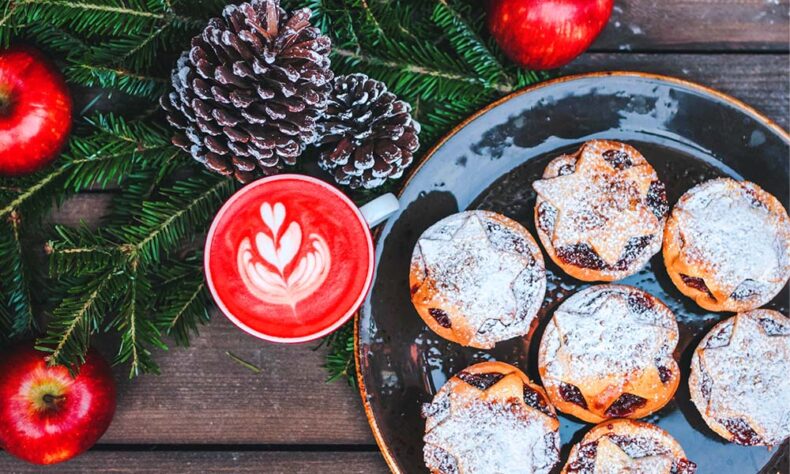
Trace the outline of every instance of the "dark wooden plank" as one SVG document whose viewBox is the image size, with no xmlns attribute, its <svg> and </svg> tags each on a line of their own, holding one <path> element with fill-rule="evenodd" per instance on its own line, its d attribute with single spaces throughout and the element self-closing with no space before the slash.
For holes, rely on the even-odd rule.
<svg viewBox="0 0 790 474">
<path fill-rule="evenodd" d="M 103 438 L 102 443 L 278 444 L 374 444 L 357 392 L 344 383 L 325 383 L 326 373 L 322 367 L 324 351 L 312 351 L 313 345 L 280 345 L 264 342 L 245 334 L 220 315 L 214 313 L 212 323 L 201 330 L 201 334 L 188 349 L 173 349 L 168 353 L 156 353 L 163 376 L 144 376 L 129 382 L 123 367 L 116 369 L 119 392 L 118 407 L 113 423 Z M 263 369 L 257 375 L 228 357 L 226 350 Z"/>
<path fill-rule="evenodd" d="M 164 451 L 122 452 L 91 451 L 70 461 L 49 468 L 30 465 L 17 460 L 4 453 L 0 453 L 0 472 L 11 474 L 32 473 L 43 473 L 76 474 L 92 472 L 127 474 L 150 474 L 167 472 L 186 473 L 265 473 L 270 474 L 319 473 L 371 474 L 388 472 L 385 462 L 379 453 L 373 452 L 269 452 L 247 452 L 215 451 L 211 452 L 189 451 Z"/>
<path fill-rule="evenodd" d="M 609 23 L 592 48 L 599 50 L 692 50 L 696 51 L 751 50 L 764 50 L 787 51 L 790 26 L 788 15 L 790 3 L 786 0 L 617 0 Z"/>
<path fill-rule="evenodd" d="M 790 56 L 783 54 L 762 54 L 758 55 L 740 54 L 715 55 L 695 54 L 619 54 L 591 53 L 584 55 L 561 71 L 562 74 L 614 70 L 629 70 L 655 73 L 674 76 L 696 82 L 719 90 L 743 101 L 765 114 L 787 130 L 790 120 L 790 83 L 788 79 L 788 71 L 790 67 Z"/>
<path fill-rule="evenodd" d="M 341 383 L 325 384 L 321 352 L 312 352 L 309 346 L 282 346 L 259 341 L 239 331 L 221 316 L 216 316 L 211 324 L 203 329 L 191 348 L 156 354 L 162 366 L 163 376 L 145 376 L 133 382 L 128 381 L 123 367 L 117 369 L 120 391 L 118 414 L 102 443 L 192 443 L 203 444 L 261 443 L 374 444 L 356 391 Z M 785 78 L 787 59 L 785 55 L 666 55 L 588 54 L 564 71 L 568 73 L 609 69 L 631 69 L 675 75 L 716 87 L 748 102 L 786 126 L 788 121 L 789 86 Z M 70 200 L 55 217 L 56 222 L 75 224 L 82 220 L 94 224 L 110 199 L 107 194 L 85 194 Z M 229 350 L 260 366 L 264 372 L 255 374 L 234 362 L 224 352 Z"/>
</svg>

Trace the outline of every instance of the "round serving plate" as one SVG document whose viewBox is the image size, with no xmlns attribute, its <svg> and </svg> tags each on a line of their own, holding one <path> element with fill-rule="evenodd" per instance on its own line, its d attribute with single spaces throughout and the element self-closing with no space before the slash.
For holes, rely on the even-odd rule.
<svg viewBox="0 0 790 474">
<path fill-rule="evenodd" d="M 376 247 L 376 276 L 371 290 L 356 318 L 357 373 L 364 406 L 375 437 L 390 468 L 397 473 L 426 472 L 422 457 L 424 424 L 419 410 L 453 374 L 478 361 L 497 360 L 517 365 L 537 382 L 537 347 L 544 328 L 556 305 L 588 284 L 569 277 L 546 257 L 548 286 L 539 325 L 531 340 L 518 338 L 500 343 L 491 351 L 466 348 L 438 337 L 420 319 L 410 301 L 408 278 L 412 250 L 421 233 L 443 217 L 467 209 L 493 210 L 516 220 L 536 235 L 533 220 L 535 194 L 531 186 L 551 158 L 577 149 L 585 141 L 598 138 L 624 141 L 634 146 L 648 159 L 666 185 L 671 205 L 694 184 L 722 175 L 753 181 L 788 205 L 790 170 L 790 137 L 783 129 L 747 105 L 718 92 L 682 80 L 640 73 L 616 72 L 565 77 L 525 89 L 496 102 L 465 121 L 440 142 L 413 171 L 400 193 L 401 209 L 379 230 Z M 731 314 L 707 312 L 679 293 L 669 279 L 659 253 L 640 273 L 619 282 L 644 289 L 662 300 L 675 312 L 681 332 L 677 353 L 683 380 L 672 402 L 644 420 L 662 427 L 679 441 L 701 474 L 776 472 L 787 462 L 788 442 L 777 448 L 744 447 L 725 442 L 708 428 L 689 398 L 688 373 L 693 349 L 708 329 Z M 561 414 L 562 461 L 592 425 Z M 787 287 L 767 307 L 788 313 Z"/>
</svg>

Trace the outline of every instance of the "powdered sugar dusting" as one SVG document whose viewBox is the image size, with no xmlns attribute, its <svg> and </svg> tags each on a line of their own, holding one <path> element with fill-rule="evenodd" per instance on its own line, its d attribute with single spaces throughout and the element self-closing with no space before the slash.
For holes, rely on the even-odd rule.
<svg viewBox="0 0 790 474">
<path fill-rule="evenodd" d="M 599 474 L 603 473 L 620 474 L 626 473 L 639 474 L 693 474 L 696 470 L 696 464 L 686 459 L 681 447 L 668 433 L 651 424 L 622 419 L 605 422 L 595 427 L 585 435 L 581 442 L 573 448 L 563 472 L 578 474 Z"/>
<path fill-rule="evenodd" d="M 609 437 L 603 437 L 598 441 L 596 461 L 594 470 L 595 474 L 620 474 L 624 473 L 635 474 L 664 474 L 669 473 L 672 463 L 672 457 L 666 454 L 647 454 L 640 456 L 631 454 Z M 641 444 L 645 444 L 648 439 L 643 439 L 634 444 L 628 445 L 632 451 Z"/>
<path fill-rule="evenodd" d="M 786 213 L 773 210 L 758 199 L 762 191 L 751 183 L 740 183 L 731 179 L 717 179 L 702 184 L 689 191 L 680 201 L 673 212 L 679 223 L 682 246 L 680 256 L 690 268 L 700 268 L 700 273 L 691 276 L 703 278 L 706 284 L 717 300 L 722 301 L 732 296 L 739 299 L 755 299 L 758 305 L 764 303 L 782 288 L 790 275 L 790 222 Z"/>
<path fill-rule="evenodd" d="M 663 231 L 664 217 L 661 211 L 650 208 L 658 206 L 663 210 L 667 202 L 661 199 L 654 183 L 660 183 L 654 170 L 636 150 L 622 143 L 606 141 L 591 141 L 582 146 L 576 159 L 568 155 L 557 158 L 547 168 L 544 179 L 532 183 L 538 194 L 536 209 L 543 209 L 542 215 L 551 217 L 540 226 L 544 234 L 540 238 L 547 239 L 557 253 L 561 248 L 587 244 L 603 262 L 603 273 L 615 273 L 625 271 L 617 267 L 620 260 L 627 260 L 626 268 L 640 267 L 660 249 L 660 238 L 655 238 Z M 639 255 L 626 255 L 626 248 L 630 240 L 642 237 L 649 243 L 635 251 Z"/>
<path fill-rule="evenodd" d="M 705 378 L 692 373 L 691 391 L 693 400 L 705 418 L 726 426 L 737 426 L 735 422 L 745 422 L 744 430 L 749 428 L 758 434 L 765 444 L 772 445 L 777 444 L 790 435 L 790 350 L 790 320 L 775 311 L 756 310 L 739 314 L 715 327 L 701 342 L 692 362 L 692 372 L 704 372 Z M 721 344 L 722 334 L 730 335 L 728 344 Z M 701 387 L 703 379 L 707 386 Z M 707 344 L 715 339 L 715 344 Z"/>
<path fill-rule="evenodd" d="M 574 295 L 560 305 L 547 329 L 542 342 L 545 346 L 545 384 L 563 382 L 584 386 L 601 379 L 611 378 L 626 383 L 629 379 L 641 377 L 646 369 L 658 365 L 673 366 L 672 353 L 677 343 L 678 329 L 673 314 L 664 305 L 657 302 L 646 308 L 633 305 L 633 295 L 654 300 L 639 289 L 616 285 L 602 285 L 584 290 Z"/>
<path fill-rule="evenodd" d="M 548 417 L 535 410 L 531 410 L 517 400 L 485 400 L 463 393 L 450 392 L 446 397 L 450 399 L 450 406 L 438 420 L 429 423 L 426 429 L 424 454 L 427 466 L 440 472 L 448 472 L 447 466 L 454 466 L 460 473 L 548 473 L 559 460 L 559 433 L 550 429 L 547 423 Z"/>
<path fill-rule="evenodd" d="M 412 266 L 418 268 L 420 285 L 432 285 L 431 291 L 426 292 L 428 300 L 419 303 L 445 310 L 449 315 L 462 315 L 475 332 L 469 343 L 481 347 L 492 347 L 497 342 L 527 333 L 544 296 L 546 284 L 545 271 L 540 251 L 525 229 L 521 233 L 504 224 L 502 216 L 486 211 L 469 211 L 447 217 L 429 228 L 420 238 L 413 254 Z M 511 225 L 519 225 L 511 221 Z"/>
</svg>

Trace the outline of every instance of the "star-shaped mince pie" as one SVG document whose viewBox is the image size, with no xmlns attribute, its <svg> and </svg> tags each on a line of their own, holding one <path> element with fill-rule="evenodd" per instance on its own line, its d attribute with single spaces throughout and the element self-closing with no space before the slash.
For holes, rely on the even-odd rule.
<svg viewBox="0 0 790 474">
<path fill-rule="evenodd" d="M 428 229 L 420 238 L 413 253 L 410 276 L 412 300 L 419 314 L 434 331 L 446 338 L 462 344 L 480 348 L 489 348 L 499 341 L 526 334 L 530 329 L 545 293 L 546 280 L 542 257 L 535 241 L 521 225 L 501 215 L 487 211 L 468 211 L 447 217 Z"/>
<path fill-rule="evenodd" d="M 559 421 L 552 407 L 545 400 L 545 395 L 540 387 L 532 382 L 517 368 L 501 362 L 483 362 L 464 369 L 449 380 L 437 393 L 431 403 L 423 406 L 423 414 L 426 419 L 424 456 L 427 468 L 434 473 L 469 473 L 548 474 L 559 460 Z"/>
<path fill-rule="evenodd" d="M 692 358 L 692 370 L 689 381 L 691 397 L 705 420 L 712 429 L 724 437 L 739 444 L 773 446 L 790 437 L 790 341 L 790 320 L 780 313 L 770 310 L 755 310 L 739 314 L 716 325 L 700 343 Z"/>
<path fill-rule="evenodd" d="M 696 464 L 686 458 L 682 447 L 670 434 L 658 427 L 648 423 L 625 419 L 617 419 L 602 423 L 594 427 L 572 448 L 567 462 L 561 472 L 580 474 L 695 474 Z"/>
<path fill-rule="evenodd" d="M 601 285 L 582 290 L 563 302 L 555 312 L 544 333 L 539 350 L 539 371 L 549 396 L 557 409 L 594 423 L 606 419 L 625 417 L 641 417 L 660 409 L 670 400 L 678 386 L 680 372 L 672 354 L 678 342 L 678 330 L 674 315 L 663 303 L 640 289 L 619 285 Z"/>
<path fill-rule="evenodd" d="M 790 277 L 790 221 L 785 210 L 776 198 L 752 183 L 722 178 L 708 181 L 696 186 L 684 194 L 675 206 L 667 223 L 663 255 L 668 273 L 679 290 L 696 301 L 702 307 L 712 311 L 747 311 L 765 305 L 783 288 Z"/>
<path fill-rule="evenodd" d="M 534 182 L 533 187 L 537 193 L 535 216 L 539 236 L 551 258 L 568 273 L 577 278 L 589 281 L 599 280 L 608 281 L 619 279 L 636 272 L 660 249 L 667 205 L 664 188 L 652 167 L 636 149 L 622 143 L 598 140 L 584 144 L 575 155 L 564 155 L 550 163 L 542 179 Z"/>
</svg>

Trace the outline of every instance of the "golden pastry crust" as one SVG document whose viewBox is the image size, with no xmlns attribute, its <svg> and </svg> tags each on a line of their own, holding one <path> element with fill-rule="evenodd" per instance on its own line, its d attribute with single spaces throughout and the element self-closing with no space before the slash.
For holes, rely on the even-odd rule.
<svg viewBox="0 0 790 474">
<path fill-rule="evenodd" d="M 774 447 L 790 436 L 790 358 L 790 319 L 773 310 L 754 310 L 749 312 L 740 313 L 715 325 L 701 341 L 692 357 L 689 385 L 691 398 L 705 421 L 712 430 L 729 441 L 748 446 L 761 445 Z"/>
<path fill-rule="evenodd" d="M 426 422 L 424 456 L 427 468 L 434 474 L 489 472 L 528 473 L 548 473 L 559 461 L 559 420 L 544 391 L 517 368 L 503 362 L 483 362 L 469 367 L 455 375 L 439 390 L 430 404 L 425 404 L 422 409 Z"/>
<path fill-rule="evenodd" d="M 688 460 L 681 446 L 669 433 L 658 427 L 648 423 L 626 419 L 617 419 L 604 422 L 591 429 L 580 442 L 573 446 L 567 462 L 561 472 L 567 474 L 634 473 L 669 474 L 695 474 L 696 464 Z"/>
<path fill-rule="evenodd" d="M 537 195 L 534 215 L 538 236 L 549 256 L 557 265 L 574 278 L 586 281 L 612 281 L 622 279 L 639 271 L 660 249 L 668 206 L 664 184 L 659 179 L 654 169 L 637 150 L 627 144 L 604 140 L 595 140 L 584 143 L 576 153 L 558 157 L 547 165 L 542 179 L 532 183 Z"/>
<path fill-rule="evenodd" d="M 568 298 L 557 308 L 542 337 L 538 353 L 539 374 L 549 397 L 557 409 L 588 422 L 595 423 L 614 418 L 641 418 L 662 408 L 673 397 L 680 380 L 680 371 L 673 355 L 678 339 L 678 327 L 673 313 L 658 299 L 639 289 L 621 285 L 599 285 L 582 290 Z"/>
<path fill-rule="evenodd" d="M 663 256 L 668 273 L 676 287 L 700 306 L 711 311 L 747 311 L 768 303 L 784 286 L 790 277 L 790 220 L 785 209 L 777 199 L 753 183 L 724 178 L 707 181 L 694 187 L 683 195 L 673 209 L 665 229 Z"/>
<path fill-rule="evenodd" d="M 409 281 L 412 301 L 418 313 L 428 326 L 438 335 L 462 345 L 485 349 L 492 348 L 497 342 L 529 334 L 537 324 L 536 316 L 545 295 L 546 279 L 543 257 L 536 242 L 524 227 L 503 215 L 488 211 L 467 211 L 446 217 L 426 230 L 419 239 L 413 253 L 410 269 Z"/>
</svg>

